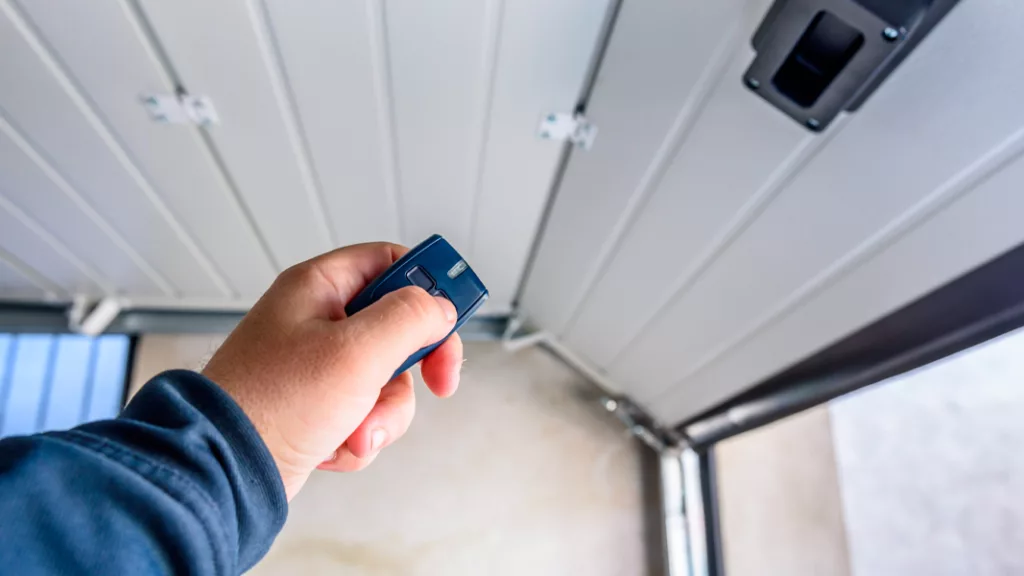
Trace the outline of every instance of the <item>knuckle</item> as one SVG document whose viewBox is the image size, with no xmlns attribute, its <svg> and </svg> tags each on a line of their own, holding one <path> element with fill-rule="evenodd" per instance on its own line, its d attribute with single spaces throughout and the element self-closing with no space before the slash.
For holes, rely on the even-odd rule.
<svg viewBox="0 0 1024 576">
<path fill-rule="evenodd" d="M 415 320 L 420 321 L 428 320 L 437 314 L 437 306 L 432 297 L 419 287 L 408 286 L 400 289 L 394 292 L 396 298 L 400 309 L 403 315 Z"/>
<path fill-rule="evenodd" d="M 313 264 L 309 261 L 305 261 L 291 266 L 283 271 L 278 277 L 278 281 L 289 283 L 307 283 L 313 280 L 318 274 L 318 272 Z"/>
</svg>

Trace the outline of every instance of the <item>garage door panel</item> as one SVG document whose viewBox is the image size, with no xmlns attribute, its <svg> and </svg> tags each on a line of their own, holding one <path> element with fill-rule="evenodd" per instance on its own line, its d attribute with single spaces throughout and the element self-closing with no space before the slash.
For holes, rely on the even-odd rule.
<svg viewBox="0 0 1024 576">
<path fill-rule="evenodd" d="M 163 295 L 160 285 L 153 281 L 150 272 L 140 267 L 127 252 L 90 218 L 66 191 L 68 186 L 58 175 L 55 181 L 53 171 L 37 157 L 33 157 L 25 144 L 12 138 L 9 125 L 0 122 L 0 205 L 25 214 L 57 239 L 80 259 L 95 268 L 105 290 L 114 291 L 122 290 L 149 296 Z"/>
<path fill-rule="evenodd" d="M 153 122 L 143 110 L 139 97 L 148 94 L 172 94 L 176 88 L 167 76 L 134 15 L 118 0 L 102 0 L 97 2 L 65 4 L 29 2 L 22 4 L 26 14 L 99 112 L 130 152 L 170 210 L 196 241 L 198 249 L 207 255 L 232 292 L 246 296 L 257 296 L 270 284 L 275 270 L 227 183 L 210 155 L 197 128 L 189 125 L 165 125 Z M 121 284 L 132 292 L 137 292 L 131 284 Z"/>
<path fill-rule="evenodd" d="M 734 38 L 730 33 L 742 15 L 743 2 L 679 2 L 658 0 L 644 3 L 623 2 L 586 115 L 600 128 L 592 150 L 572 154 L 524 294 L 523 306 L 531 318 L 552 332 L 561 334 L 622 232 L 681 143 L 728 62 Z"/>
<path fill-rule="evenodd" d="M 598 277 L 565 336 L 566 344 L 583 352 L 603 368 L 608 368 L 617 356 L 671 300 L 686 290 L 699 276 L 708 262 L 734 238 L 778 191 L 788 173 L 800 166 L 826 136 L 811 134 L 782 115 L 773 113 L 761 99 L 751 98 L 748 90 L 738 81 L 753 55 L 745 42 L 752 32 L 752 26 L 735 37 L 734 57 L 656 189 Z M 637 279 L 644 283 L 644 297 L 636 298 Z"/>
<path fill-rule="evenodd" d="M 1004 47 L 1016 37 L 1013 25 L 988 21 L 986 38 L 973 44 L 974 58 L 963 57 L 959 39 L 975 31 L 977 23 L 970 13 L 966 18 L 951 18 L 934 32 L 814 160 L 810 162 L 731 246 L 711 266 L 701 279 L 675 302 L 611 368 L 612 374 L 636 385 L 638 396 L 647 400 L 682 381 L 744 339 L 757 337 L 756 331 L 808 283 L 861 250 L 886 226 L 919 210 L 920 202 L 1024 124 L 1024 110 L 1014 104 L 1024 85 L 1013 71 L 1019 68 L 1019 58 Z M 933 97 L 934 88 L 952 75 L 961 80 L 947 87 L 945 96 Z"/>
<path fill-rule="evenodd" d="M 8 253 L 43 278 L 45 282 L 54 287 L 53 291 L 61 294 L 76 293 L 93 296 L 99 295 L 104 292 L 96 281 L 97 275 L 73 256 L 65 246 L 48 235 L 40 235 L 40 225 L 17 211 L 12 212 L 6 203 L 0 202 L 0 253 Z"/>
<path fill-rule="evenodd" d="M 862 265 L 838 276 L 831 284 L 807 297 L 799 306 L 766 326 L 761 334 L 746 341 L 662 395 L 644 402 L 648 408 L 665 422 L 676 422 L 684 415 L 698 413 L 743 390 L 750 383 L 775 373 L 933 290 L 1024 242 L 1024 231 L 1019 222 L 1024 206 L 1021 184 L 1024 180 L 1024 133 L 1022 129 L 992 161 L 983 162 L 974 173 L 963 175 L 962 197 L 950 193 L 951 201 L 919 226 L 894 240 Z"/>
<path fill-rule="evenodd" d="M 475 209 L 467 251 L 467 256 L 480 276 L 486 279 L 496 311 L 508 311 L 518 285 L 546 203 L 550 186 L 561 155 L 561 143 L 538 139 L 535 129 L 544 113 L 572 110 L 581 90 L 607 8 L 606 1 L 576 0 L 553 2 L 546 0 L 517 0 L 503 2 L 500 38 L 495 59 L 493 94 L 486 122 L 482 162 L 476 187 Z"/>
<path fill-rule="evenodd" d="M 145 0 L 141 2 L 144 15 L 185 86 L 192 94 L 210 96 L 217 110 L 221 123 L 210 128 L 208 133 L 275 259 L 277 267 L 285 267 L 332 248 L 335 244 L 299 122 L 262 3 L 256 0 L 238 0 L 219 2 L 188 0 L 169 2 Z"/>
<path fill-rule="evenodd" d="M 51 286 L 47 283 L 36 278 L 32 278 L 9 261 L 10 256 L 4 252 L 0 252 L 0 300 L 16 301 L 25 300 L 42 300 L 56 296 L 58 292 L 50 292 Z"/>
<path fill-rule="evenodd" d="M 494 72 L 488 63 L 489 43 L 495 43 L 497 31 L 491 23 L 499 1 L 447 0 L 442 2 L 414 2 L 388 1 L 384 3 L 389 49 L 402 214 L 407 242 L 417 242 L 434 233 L 442 233 L 456 246 L 467 245 L 476 183 L 483 112 L 488 106 L 490 74 Z"/>
<path fill-rule="evenodd" d="M 398 209 L 395 196 L 393 152 L 391 148 L 390 99 L 386 40 L 376 28 L 382 9 L 378 2 L 320 0 L 297 2 L 289 0 L 267 0 L 266 7 L 301 123 L 324 202 L 338 244 L 344 245 L 375 240 L 400 241 Z"/>
<path fill-rule="evenodd" d="M 624 3 L 588 112 L 601 128 L 595 149 L 572 155 L 525 292 L 524 308 L 533 320 L 667 424 L 675 424 L 739 393 L 817 350 L 1024 240 L 1005 214 L 1020 212 L 1008 189 L 1024 180 L 1019 167 L 987 180 L 986 175 L 1016 157 L 1024 129 L 1019 40 L 1013 16 L 1023 8 L 1000 2 L 958 4 L 858 110 L 842 115 L 821 134 L 793 122 L 742 84 L 742 74 L 755 56 L 749 40 L 770 2 L 753 2 L 731 5 L 636 3 Z M 671 83 L 692 57 L 701 64 L 686 73 L 704 93 L 680 129 L 679 112 L 694 94 Z M 706 73 L 717 52 L 710 47 L 736 22 L 742 25 L 727 44 L 728 64 L 717 77 Z M 658 43 L 659 22 L 673 22 L 675 36 L 665 36 L 662 54 L 639 52 Z M 676 106 L 642 106 L 651 93 L 671 97 Z M 663 10 L 704 10 L 698 17 L 673 20 Z M 681 43 L 699 36 L 703 41 L 685 52 Z M 645 113 L 658 115 L 644 132 Z M 634 57 L 630 67 L 617 58 L 628 53 Z M 960 231 L 966 239 L 939 238 Z"/>
<path fill-rule="evenodd" d="M 224 287 L 215 273 L 204 267 L 203 256 L 190 248 L 188 238 L 171 225 L 155 199 L 144 176 L 86 99 L 80 93 L 30 25 L 11 4 L 4 2 L 0 4 L 0 77 L 4 78 L 4 88 L 0 92 L 0 104 L 7 122 L 20 132 L 75 188 L 78 194 L 107 217 L 112 227 L 160 272 L 158 279 L 169 292 L 200 296 L 224 295 Z"/>
</svg>

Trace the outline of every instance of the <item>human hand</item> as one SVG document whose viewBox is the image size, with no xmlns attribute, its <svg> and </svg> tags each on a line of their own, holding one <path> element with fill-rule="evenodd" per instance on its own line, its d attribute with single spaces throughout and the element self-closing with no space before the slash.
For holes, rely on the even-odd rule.
<svg viewBox="0 0 1024 576">
<path fill-rule="evenodd" d="M 398 439 L 409 427 L 415 408 L 412 376 L 408 371 L 389 381 L 394 370 L 414 352 L 445 337 L 456 323 L 456 309 L 446 298 L 433 296 L 413 285 L 388 294 L 349 318 L 344 305 L 409 249 L 390 243 L 372 243 L 344 247 L 294 266 L 283 272 L 233 331 L 202 372 L 228 392 L 255 425 L 278 466 L 289 500 L 299 491 L 313 469 L 354 472 L 370 464 L 382 448 Z M 421 362 L 421 371 L 428 388 L 438 397 L 448 397 L 457 389 L 463 357 L 459 334 L 454 334 Z"/>
</svg>

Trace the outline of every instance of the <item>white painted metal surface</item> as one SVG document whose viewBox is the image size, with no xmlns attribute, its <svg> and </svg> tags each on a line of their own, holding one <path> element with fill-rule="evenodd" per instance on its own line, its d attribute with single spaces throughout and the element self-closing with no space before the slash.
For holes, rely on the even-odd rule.
<svg viewBox="0 0 1024 576">
<path fill-rule="evenodd" d="M 64 4 L 0 0 L 0 299 L 69 299 L 76 294 L 122 296 L 127 306 L 244 310 L 282 268 L 334 246 L 379 238 L 414 243 L 432 232 L 442 233 L 464 252 L 491 289 L 490 312 L 509 310 L 541 218 L 564 144 L 537 138 L 536 128 L 547 113 L 574 109 L 608 4 L 607 0 L 440 0 L 428 3 L 393 0 L 233 0 L 225 2 L 117 0 Z M 1020 242 L 1024 233 L 1016 217 L 1024 206 L 1022 43 L 1014 27 L 1024 8 L 1006 0 L 963 1 L 863 107 L 815 136 L 745 90 L 739 76 L 754 56 L 749 41 L 770 0 L 653 0 L 624 3 L 586 114 L 601 130 L 591 151 L 573 153 L 523 299 L 524 310 L 563 345 L 669 424 L 698 413 Z M 178 85 L 214 101 L 221 122 L 211 126 L 155 124 L 138 102 L 141 94 L 173 94 Z"/>
<path fill-rule="evenodd" d="M 119 295 L 129 303 L 161 308 L 239 309 L 248 306 L 282 268 L 336 246 L 380 238 L 412 244 L 439 231 L 469 256 L 491 288 L 490 312 L 508 311 L 533 240 L 560 153 L 559 144 L 536 140 L 535 129 L 543 113 L 575 106 L 607 6 L 607 0 L 442 1 L 426 3 L 368 0 L 291 2 L 283 0 L 182 1 L 112 0 L 69 4 L 0 0 L 0 251 L 3 270 L 0 299 Z M 155 123 L 140 102 L 144 94 L 174 94 L 178 86 L 214 102 L 220 122 L 210 126 Z"/>
<path fill-rule="evenodd" d="M 0 251 L 0 290 L 14 300 L 41 300 L 55 298 L 60 289 L 49 281 L 39 276 L 8 253 Z"/>
<path fill-rule="evenodd" d="M 744 89 L 739 77 L 753 57 L 749 38 L 770 2 L 760 0 L 707 3 L 660 1 L 624 4 L 588 114 L 602 129 L 592 152 L 572 157 L 524 299 L 525 311 L 666 423 L 674 423 L 705 410 L 826 345 L 1024 241 L 1018 216 L 1024 208 L 1024 109 L 1024 81 L 1018 73 L 1024 44 L 1013 22 L 1024 16 L 1024 6 L 1000 1 L 962 2 L 858 111 L 837 121 L 823 135 L 813 135 Z"/>
<path fill-rule="evenodd" d="M 584 114 L 578 113 L 550 113 L 543 118 L 537 131 L 539 138 L 560 141 L 568 141 L 575 149 L 589 150 L 592 146 L 597 134 L 597 126 L 589 122 Z"/>
</svg>

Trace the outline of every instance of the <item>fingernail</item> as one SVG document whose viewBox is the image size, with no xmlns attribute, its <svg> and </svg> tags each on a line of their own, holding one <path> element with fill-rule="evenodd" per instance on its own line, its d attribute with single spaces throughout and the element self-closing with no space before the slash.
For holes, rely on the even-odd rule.
<svg viewBox="0 0 1024 576">
<path fill-rule="evenodd" d="M 461 370 L 457 367 L 453 372 L 451 380 L 452 380 L 452 388 L 453 392 L 458 388 L 461 378 Z"/>
<path fill-rule="evenodd" d="M 438 295 L 434 297 L 443 311 L 446 319 L 450 322 L 454 322 L 457 317 L 457 313 L 455 307 L 448 299 L 443 296 Z"/>
<path fill-rule="evenodd" d="M 372 431 L 371 436 L 371 450 L 374 451 L 378 450 L 383 444 L 387 437 L 387 433 L 382 429 L 377 429 Z"/>
<path fill-rule="evenodd" d="M 453 380 L 455 385 L 457 386 L 461 378 L 461 372 L 463 365 L 466 361 L 466 359 L 462 359 L 464 360 L 456 365 L 453 371 Z"/>
</svg>

